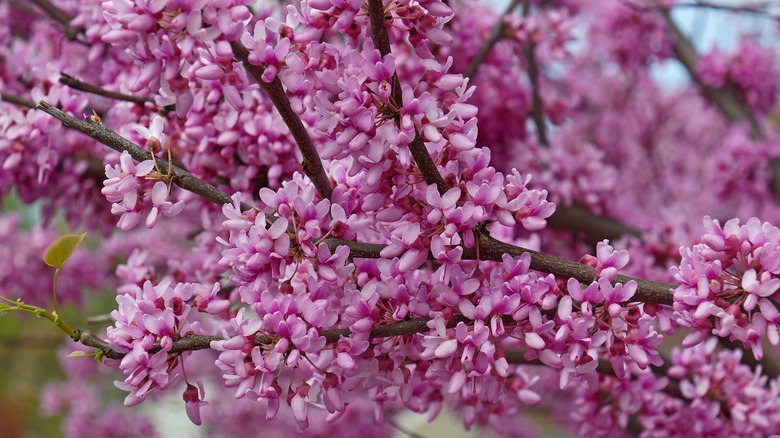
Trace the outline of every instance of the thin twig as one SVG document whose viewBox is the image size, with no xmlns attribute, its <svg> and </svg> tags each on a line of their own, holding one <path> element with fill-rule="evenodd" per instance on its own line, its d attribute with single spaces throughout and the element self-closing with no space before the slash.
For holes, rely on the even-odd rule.
<svg viewBox="0 0 780 438">
<path fill-rule="evenodd" d="M 277 75 L 269 84 L 261 79 L 264 72 L 264 67 L 250 64 L 248 60 L 249 51 L 239 41 L 232 41 L 231 45 L 235 58 L 242 63 L 247 71 L 255 80 L 268 96 L 287 125 L 301 152 L 303 159 L 302 165 L 304 173 L 310 178 L 322 199 L 331 199 L 333 187 L 321 161 L 320 157 L 306 128 L 298 115 L 292 108 L 281 81 Z"/>
<path fill-rule="evenodd" d="M 487 39 L 467 68 L 464 73 L 464 77 L 471 78 L 473 79 L 478 71 L 479 67 L 487 57 L 494 46 L 504 34 L 505 26 L 505 17 L 512 13 L 512 12 L 519 3 L 520 0 L 512 0 L 512 1 L 502 15 L 499 16 Z"/>
<path fill-rule="evenodd" d="M 94 94 L 113 99 L 131 102 L 142 105 L 146 103 L 154 103 L 154 99 L 150 98 L 130 95 L 103 89 L 94 85 L 83 82 L 65 73 L 61 73 L 59 82 L 74 89 Z"/>
<path fill-rule="evenodd" d="M 65 126 L 82 132 L 103 144 L 119 152 L 126 151 L 137 161 L 141 162 L 151 158 L 149 151 L 145 150 L 98 122 L 80 120 L 43 101 L 38 103 L 37 108 L 42 110 L 61 121 Z M 173 165 L 170 170 L 174 183 L 184 189 L 199 195 L 204 198 L 219 205 L 233 203 L 230 195 L 209 184 L 177 166 Z M 155 156 L 156 163 L 161 173 L 165 174 L 169 173 L 169 165 L 167 161 Z M 241 207 L 244 211 L 254 208 L 242 202 Z"/>
<path fill-rule="evenodd" d="M 547 136 L 547 132 L 542 100 L 541 98 L 539 78 L 539 69 L 535 54 L 535 45 L 530 38 L 523 47 L 525 54 L 528 70 L 528 77 L 531 85 L 532 97 L 532 118 L 537 129 L 537 133 L 540 144 L 546 147 L 550 146 L 549 140 Z M 529 0 L 523 0 L 523 8 L 522 12 L 524 17 L 528 17 L 530 10 Z"/>
<path fill-rule="evenodd" d="M 28 0 L 37 6 L 47 14 L 51 18 L 62 26 L 63 31 L 69 40 L 78 41 L 77 38 L 78 34 L 82 32 L 82 29 L 73 28 L 69 23 L 73 20 L 70 16 L 47 0 Z"/>
<path fill-rule="evenodd" d="M 624 5 L 639 12 L 654 12 L 659 10 L 676 9 L 710 9 L 716 11 L 732 13 L 755 15 L 762 18 L 766 18 L 774 20 L 780 18 L 780 15 L 771 13 L 768 9 L 774 4 L 767 2 L 758 2 L 753 4 L 743 5 L 732 5 L 700 1 L 685 3 L 677 3 L 667 6 L 658 4 L 656 5 L 638 4 L 631 0 L 620 0 Z M 779 5 L 775 2 L 774 6 Z"/>
<path fill-rule="evenodd" d="M 0 101 L 4 101 L 12 104 L 32 109 L 36 109 L 35 103 L 21 97 L 6 93 L 0 91 Z"/>
</svg>

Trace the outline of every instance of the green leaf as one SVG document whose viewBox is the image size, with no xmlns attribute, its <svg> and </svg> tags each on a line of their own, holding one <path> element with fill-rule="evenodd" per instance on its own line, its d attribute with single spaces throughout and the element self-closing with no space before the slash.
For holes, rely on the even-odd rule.
<svg viewBox="0 0 780 438">
<path fill-rule="evenodd" d="M 60 269 L 73 253 L 85 237 L 86 233 L 78 235 L 71 234 L 62 236 L 55 240 L 46 250 L 43 255 L 43 261 L 48 265 Z"/>
</svg>

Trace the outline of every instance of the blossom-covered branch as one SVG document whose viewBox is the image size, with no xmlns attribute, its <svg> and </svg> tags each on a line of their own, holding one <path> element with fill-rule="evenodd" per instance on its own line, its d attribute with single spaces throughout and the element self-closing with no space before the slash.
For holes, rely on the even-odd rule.
<svg viewBox="0 0 780 438">
<path fill-rule="evenodd" d="M 542 272 L 549 273 L 565 278 L 574 278 L 586 284 L 596 278 L 593 268 L 585 265 L 501 242 L 488 236 L 481 235 L 478 246 L 463 249 L 463 259 L 501 261 L 504 254 L 518 256 L 527 253 L 531 253 L 531 268 Z M 81 121 L 41 101 L 38 108 L 55 117 L 68 127 L 82 132 L 117 151 L 128 151 L 132 157 L 138 161 L 143 161 L 149 158 L 149 153 L 99 123 Z M 175 183 L 179 186 L 219 205 L 233 203 L 229 195 L 189 173 L 175 166 L 170 166 Z M 639 287 L 635 296 L 636 301 L 661 304 L 672 304 L 670 291 L 673 285 L 621 276 L 615 278 L 615 283 L 626 283 L 632 280 L 638 281 Z M 349 247 L 351 256 L 361 258 L 381 258 L 380 254 L 388 245 L 363 243 L 329 237 L 324 240 L 334 252 L 341 245 Z M 163 173 L 168 172 L 168 163 L 159 158 L 155 158 Z M 241 210 L 251 210 L 251 206 L 242 203 Z M 433 254 L 428 257 L 434 259 Z"/>
<path fill-rule="evenodd" d="M 302 165 L 304 172 L 312 181 L 322 199 L 331 199 L 333 188 L 329 178 L 324 168 L 320 157 L 305 126 L 298 115 L 292 108 L 281 81 L 277 76 L 272 81 L 267 82 L 263 79 L 264 67 L 251 64 L 248 59 L 249 52 L 239 41 L 232 41 L 231 46 L 236 59 L 242 63 L 244 67 L 261 87 L 272 102 L 287 125 L 300 150 L 303 157 Z"/>
<path fill-rule="evenodd" d="M 430 184 L 434 184 L 442 196 L 449 188 L 436 166 L 419 132 L 415 127 L 414 136 L 409 145 L 409 149 L 425 181 Z M 384 8 L 382 0 L 368 0 L 368 12 L 370 24 L 370 35 L 375 48 L 379 50 L 382 57 L 391 54 L 391 49 Z M 402 93 L 397 74 L 395 72 L 392 77 L 393 98 L 396 105 L 400 107 L 403 102 Z M 399 125 L 401 118 L 397 118 Z"/>
<path fill-rule="evenodd" d="M 148 151 L 141 148 L 118 134 L 98 121 L 82 121 L 42 101 L 37 104 L 37 108 L 60 120 L 66 127 L 80 131 L 107 146 L 119 152 L 127 151 L 133 159 L 140 162 L 148 160 L 154 156 Z M 186 171 L 174 165 L 169 166 L 168 162 L 158 157 L 154 157 L 155 162 L 162 173 L 171 173 L 174 182 L 181 188 L 192 192 L 210 201 L 219 205 L 232 202 L 230 196 L 217 188 L 205 182 Z M 249 210 L 253 207 L 246 204 L 242 204 L 242 209 Z"/>
<path fill-rule="evenodd" d="M 477 245 L 471 248 L 464 248 L 461 258 L 469 260 L 484 260 L 501 261 L 504 255 L 519 256 L 528 252 L 531 256 L 530 268 L 545 273 L 550 273 L 562 278 L 573 278 L 583 283 L 590 283 L 596 276 L 593 268 L 586 265 L 569 261 L 558 257 L 519 247 L 499 241 L 489 236 L 481 235 Z M 673 301 L 671 291 L 675 285 L 618 275 L 614 280 L 615 284 L 636 281 L 638 286 L 636 294 L 632 297 L 632 301 L 648 303 L 672 305 Z M 324 240 L 333 252 L 340 246 L 347 246 L 350 250 L 350 256 L 357 258 L 381 258 L 381 252 L 387 245 L 355 242 L 336 238 L 328 238 Z M 434 256 L 429 254 L 429 259 L 435 260 Z"/>
</svg>

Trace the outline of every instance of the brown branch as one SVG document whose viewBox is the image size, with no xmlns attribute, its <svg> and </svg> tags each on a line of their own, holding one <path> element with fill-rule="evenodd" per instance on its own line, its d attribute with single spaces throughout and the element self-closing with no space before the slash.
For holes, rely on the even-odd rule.
<svg viewBox="0 0 780 438">
<path fill-rule="evenodd" d="M 113 99 L 131 102 L 142 105 L 146 103 L 154 103 L 154 99 L 150 98 L 130 95 L 103 89 L 99 87 L 81 81 L 63 72 L 60 77 L 59 82 L 74 89 L 94 94 Z"/>
<path fill-rule="evenodd" d="M 8 102 L 9 103 L 20 106 L 25 107 L 32 109 L 37 108 L 33 102 L 18 96 L 2 92 L 0 92 L 0 101 Z"/>
<path fill-rule="evenodd" d="M 66 127 L 80 131 L 112 149 L 120 152 L 126 151 L 138 162 L 148 160 L 153 157 L 150 152 L 140 147 L 98 122 L 88 122 L 80 120 L 43 101 L 38 103 L 37 108 L 60 120 Z M 154 157 L 158 167 L 163 174 L 167 174 L 170 168 L 173 182 L 180 187 L 219 205 L 233 203 L 230 195 L 207 183 L 175 165 L 170 166 L 166 160 Z M 244 211 L 252 209 L 248 204 L 242 203 L 240 208 Z"/>
<path fill-rule="evenodd" d="M 496 44 L 503 35 L 505 30 L 505 17 L 511 13 L 519 3 L 520 0 L 513 0 L 501 16 L 498 18 L 487 39 L 465 71 L 464 73 L 464 77 L 471 78 L 473 79 L 478 71 L 479 67 L 487 57 L 495 44 Z"/>
<path fill-rule="evenodd" d="M 587 243 L 593 245 L 605 239 L 614 240 L 626 235 L 642 238 L 642 231 L 609 218 L 588 211 L 576 205 L 567 206 L 565 205 L 558 205 L 554 213 L 547 220 L 548 225 L 553 228 L 570 231 L 577 233 L 583 233 Z"/>
<path fill-rule="evenodd" d="M 432 319 L 428 317 L 419 317 L 413 319 L 401 321 L 391 324 L 381 325 L 372 330 L 369 335 L 370 338 L 382 338 L 411 335 L 432 330 L 426 324 Z M 174 341 L 169 354 L 175 354 L 190 351 L 209 349 L 211 342 L 225 340 L 223 337 L 191 334 Z M 122 359 L 126 354 L 112 350 L 108 343 L 95 335 L 90 330 L 79 330 L 76 339 L 84 345 L 101 350 L 104 356 L 110 359 Z M 352 332 L 348 329 L 321 330 L 320 335 L 325 337 L 327 344 L 337 343 L 341 338 L 350 336 Z M 256 343 L 263 345 L 274 345 L 277 341 L 266 334 L 258 334 L 255 338 Z M 460 322 L 469 323 L 468 319 L 461 315 L 456 315 L 447 323 L 446 328 L 455 328 Z M 152 353 L 160 352 L 160 346 L 156 345 L 148 351 Z"/>
<path fill-rule="evenodd" d="M 40 17 L 39 11 L 34 8 L 22 0 L 9 0 L 8 2 L 12 8 L 14 8 L 21 12 L 22 12 L 36 18 L 36 19 Z"/>
<path fill-rule="evenodd" d="M 681 9 L 684 8 L 694 8 L 709 9 L 734 13 L 739 13 L 759 15 L 772 19 L 778 19 L 780 16 L 770 13 L 766 8 L 770 7 L 770 2 L 758 2 L 754 4 L 749 4 L 745 6 L 727 5 L 701 1 L 697 1 L 693 3 L 677 3 L 672 5 L 673 8 Z"/>
<path fill-rule="evenodd" d="M 676 25 L 672 19 L 668 11 L 664 10 L 661 14 L 674 37 L 673 49 L 678 59 L 686 69 L 693 80 L 709 100 L 713 102 L 728 120 L 735 123 L 747 122 L 750 128 L 751 136 L 757 139 L 763 138 L 763 134 L 757 122 L 743 105 L 732 88 L 728 86 L 721 88 L 715 88 L 703 83 L 697 72 L 698 54 L 693 45 Z"/>
<path fill-rule="evenodd" d="M 301 152 L 303 159 L 302 165 L 304 173 L 310 178 L 322 199 L 331 199 L 333 188 L 329 178 L 324 168 L 320 157 L 306 128 L 298 115 L 292 108 L 281 81 L 277 75 L 272 82 L 266 83 L 261 79 L 264 72 L 264 67 L 250 64 L 248 60 L 249 51 L 239 41 L 231 41 L 231 45 L 235 58 L 242 63 L 247 71 L 255 80 L 268 96 L 287 125 Z"/>
<path fill-rule="evenodd" d="M 43 11 L 51 18 L 62 26 L 63 31 L 69 40 L 73 41 L 77 41 L 76 37 L 84 30 L 73 28 L 70 24 L 73 18 L 47 0 L 28 0 Z"/>
<path fill-rule="evenodd" d="M 169 354 L 176 354 L 188 351 L 196 351 L 210 348 L 210 342 L 222 340 L 225 339 L 219 336 L 196 335 L 191 334 L 174 341 Z M 78 341 L 84 345 L 95 348 L 101 351 L 104 357 L 111 359 L 122 359 L 126 354 L 114 350 L 110 347 L 109 343 L 98 337 L 88 330 L 78 331 Z M 160 347 L 156 346 L 148 351 L 153 354 L 160 351 Z"/>
<path fill-rule="evenodd" d="M 674 36 L 673 49 L 676 56 L 686 69 L 693 80 L 705 95 L 731 123 L 748 123 L 750 137 L 755 140 L 763 140 L 765 136 L 759 124 L 738 97 L 732 85 L 728 83 L 720 88 L 710 87 L 702 81 L 697 72 L 698 55 L 693 45 L 672 20 L 668 10 L 662 8 L 661 15 Z M 780 197 L 780 159 L 772 158 L 769 162 L 771 173 L 770 188 L 776 197 Z"/>
<path fill-rule="evenodd" d="M 489 236 L 480 235 L 478 243 L 473 248 L 464 248 L 462 259 L 469 260 L 482 260 L 501 261 L 504 254 L 519 256 L 528 252 L 531 256 L 530 268 L 537 271 L 551 274 L 563 278 L 574 278 L 582 283 L 589 284 L 596 278 L 595 271 L 592 267 L 547 254 L 501 242 Z M 613 284 L 626 283 L 632 280 L 637 282 L 637 290 L 630 301 L 637 302 L 673 305 L 673 296 L 670 291 L 676 285 L 619 275 L 614 279 Z M 354 258 L 381 258 L 380 254 L 385 245 L 381 244 L 364 243 L 334 238 L 326 238 L 324 241 L 333 252 L 339 246 L 347 246 L 350 250 L 350 256 Z M 433 255 L 429 253 L 427 258 L 434 259 Z"/>
</svg>

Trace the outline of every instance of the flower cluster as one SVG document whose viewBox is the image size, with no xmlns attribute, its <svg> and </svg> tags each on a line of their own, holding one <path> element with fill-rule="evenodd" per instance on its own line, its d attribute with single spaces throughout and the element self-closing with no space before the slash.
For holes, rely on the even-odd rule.
<svg viewBox="0 0 780 438">
<path fill-rule="evenodd" d="M 173 383 L 178 375 L 177 368 L 181 359 L 179 354 L 171 352 L 174 341 L 190 334 L 199 334 L 203 332 L 199 323 L 192 320 L 196 317 L 189 314 L 193 308 L 208 312 L 219 313 L 225 310 L 227 302 L 217 297 L 218 285 L 209 290 L 205 285 L 181 283 L 172 288 L 170 279 L 165 279 L 155 286 L 149 281 L 144 282 L 143 287 L 136 287 L 134 291 L 117 296 L 118 309 L 111 313 L 116 325 L 107 329 L 108 343 L 113 350 L 125 354 L 118 365 L 127 378 L 122 382 L 116 382 L 116 386 L 129 392 L 125 400 L 125 406 L 139 405 L 154 389 L 164 389 Z"/>
<path fill-rule="evenodd" d="M 689 248 L 681 248 L 682 261 L 679 267 L 674 269 L 674 275 L 679 285 L 674 292 L 676 319 L 680 325 L 697 329 L 687 336 L 684 345 L 691 346 L 703 341 L 710 334 L 742 342 L 752 349 L 756 358 L 763 357 L 762 339 L 765 334 L 773 346 L 780 345 L 780 313 L 777 309 L 780 285 L 780 229 L 768 223 L 762 223 L 756 218 L 750 219 L 742 226 L 737 219 L 730 220 L 722 227 L 718 221 L 708 217 L 703 221 L 706 232 L 701 238 L 701 243 Z"/>
<path fill-rule="evenodd" d="M 769 131 L 760 142 L 744 127 L 724 127 L 716 108 L 695 90 L 667 91 L 648 70 L 650 63 L 673 55 L 673 24 L 655 12 L 621 2 L 526 2 L 524 9 L 502 17 L 485 4 L 432 0 L 315 0 L 259 9 L 244 0 L 85 0 L 77 4 L 55 3 L 62 13 L 60 26 L 17 2 L 0 4 L 0 60 L 0 84 L 4 101 L 0 107 L 0 194 L 16 192 L 24 203 L 44 199 L 44 220 L 60 209 L 73 227 L 112 229 L 103 198 L 125 232 L 143 221 L 152 229 L 119 234 L 102 242 L 106 260 L 119 260 L 115 325 L 108 329 L 109 365 L 121 369 L 127 405 L 138 404 L 181 379 L 185 411 L 194 424 L 208 423 L 214 434 L 240 435 L 250 421 L 275 419 L 267 429 L 281 434 L 322 421 L 306 433 L 390 435 L 387 423 L 367 424 L 405 409 L 435 417 L 444 407 L 461 416 L 466 427 L 486 425 L 508 436 L 523 435 L 521 412 L 531 404 L 560 404 L 582 435 L 613 435 L 641 424 L 644 435 L 769 435 L 777 422 L 778 383 L 740 363 L 741 352 L 715 351 L 711 334 L 745 342 L 760 359 L 764 334 L 771 345 L 780 345 L 778 229 L 752 218 L 745 225 L 707 220 L 703 243 L 682 250 L 682 264 L 670 273 L 677 245 L 692 241 L 688 217 L 780 217 L 780 206 L 768 200 L 775 140 Z M 732 83 L 763 129 L 777 94 L 771 55 L 753 40 L 742 40 L 742 54 L 703 56 L 697 75 L 712 88 Z M 54 234 L 0 218 L 2 279 L 22 296 L 46 288 L 31 259 Z M 32 107 L 41 99 L 72 115 L 95 111 L 88 118 L 147 148 L 149 156 L 113 155 Z M 108 263 L 78 254 L 73 273 L 83 283 L 99 283 Z M 664 368 L 659 349 L 662 335 L 682 327 L 694 329 Z M 230 203 L 220 207 L 172 187 L 198 180 Z M 90 94 L 63 84 L 79 77 L 102 90 Z M 619 276 L 629 272 L 651 280 L 678 281 L 672 298 L 669 285 Z M 79 288 L 63 278 L 60 297 L 78 297 Z M 52 396 L 46 405 L 54 413 L 68 410 L 63 400 Z M 83 395 L 90 410 L 97 409 L 91 395 L 77 387 L 62 387 Z M 164 160 L 192 174 L 160 172 Z M 544 255 L 543 251 L 581 260 L 579 264 Z M 73 409 L 71 419 L 84 422 L 84 409 Z M 492 47 L 497 20 L 506 27 Z M 187 352 L 212 347 L 211 355 Z M 360 425 L 344 432 L 346 419 Z M 628 242 L 619 234 L 643 235 Z M 598 243 L 585 255 L 585 241 Z"/>
<path fill-rule="evenodd" d="M 764 114 L 771 110 L 775 103 L 778 87 L 777 71 L 775 67 L 775 53 L 770 49 L 762 46 L 753 38 L 744 37 L 740 39 L 737 49 L 732 53 L 725 53 L 715 48 L 700 58 L 697 68 L 698 73 L 706 84 L 715 88 L 719 88 L 729 85 L 736 86 L 743 101 L 754 111 L 760 114 Z"/>
<path fill-rule="evenodd" d="M 151 198 L 152 208 L 146 220 L 146 226 L 153 229 L 161 214 L 171 217 L 179 214 L 184 208 L 184 201 L 181 200 L 175 203 L 168 201 L 170 185 L 164 181 L 165 177 L 159 171 L 153 172 L 156 166 L 153 153 L 151 160 L 146 160 L 136 165 L 128 152 L 124 150 L 120 155 L 120 163 L 114 166 L 106 165 L 105 171 L 108 179 L 104 181 L 104 186 L 101 191 L 109 202 L 113 202 L 111 210 L 112 214 L 121 216 L 116 226 L 123 230 L 133 229 L 138 223 L 144 210 L 144 199 Z M 150 130 L 142 126 L 137 126 L 136 130 L 147 140 L 147 144 L 150 150 L 157 151 L 162 150 L 166 140 L 163 130 L 163 122 L 161 117 L 157 116 L 152 122 Z M 149 197 L 145 190 L 147 180 L 157 180 L 152 187 Z"/>
</svg>

